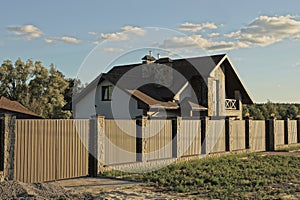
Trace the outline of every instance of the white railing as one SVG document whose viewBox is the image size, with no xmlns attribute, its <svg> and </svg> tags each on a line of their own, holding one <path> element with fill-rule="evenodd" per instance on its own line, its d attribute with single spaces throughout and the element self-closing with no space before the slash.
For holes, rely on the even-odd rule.
<svg viewBox="0 0 300 200">
<path fill-rule="evenodd" d="M 237 110 L 236 101 L 236 99 L 225 99 L 225 109 L 228 110 Z"/>
</svg>

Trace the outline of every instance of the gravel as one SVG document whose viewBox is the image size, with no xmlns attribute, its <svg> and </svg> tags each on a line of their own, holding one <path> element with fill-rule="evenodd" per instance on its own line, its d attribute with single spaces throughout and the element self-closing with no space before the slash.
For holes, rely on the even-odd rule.
<svg viewBox="0 0 300 200">
<path fill-rule="evenodd" d="M 89 194 L 82 194 L 74 192 L 75 191 L 66 190 L 62 187 L 54 184 L 52 183 L 33 183 L 31 184 L 23 183 L 15 181 L 3 181 L 5 182 L 0 182 L 0 199 L 93 199 L 91 195 Z"/>
</svg>

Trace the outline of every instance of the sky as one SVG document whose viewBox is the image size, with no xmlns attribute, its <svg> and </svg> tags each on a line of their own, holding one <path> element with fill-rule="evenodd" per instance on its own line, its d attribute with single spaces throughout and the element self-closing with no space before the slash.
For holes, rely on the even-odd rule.
<svg viewBox="0 0 300 200">
<path fill-rule="evenodd" d="M 68 77 L 74 78 L 84 74 L 89 74 L 91 79 L 95 77 L 118 58 L 135 49 L 140 48 L 140 52 L 147 54 L 144 50 L 150 48 L 167 49 L 187 49 L 192 48 L 210 54 L 227 53 L 254 101 L 258 103 L 267 101 L 278 102 L 300 103 L 300 1 L 292 0 L 281 1 L 277 0 L 251 1 L 230 0 L 226 1 L 216 0 L 207 1 L 195 0 L 184 1 L 166 0 L 162 1 L 112 0 L 108 1 L 104 0 L 73 1 L 63 0 L 41 1 L 35 0 L 19 1 L 15 0 L 5 1 L 1 0 L 0 25 L 0 62 L 9 59 L 13 61 L 19 58 L 25 61 L 29 59 L 42 61 L 45 67 L 52 63 Z M 96 62 L 88 62 L 92 55 L 96 56 L 97 49 L 103 51 Z M 135 61 L 130 53 L 127 62 Z M 159 35 L 155 35 L 152 31 L 160 29 Z M 136 62 L 140 62 L 140 57 L 136 57 Z M 126 62 L 126 58 L 118 60 Z"/>
</svg>

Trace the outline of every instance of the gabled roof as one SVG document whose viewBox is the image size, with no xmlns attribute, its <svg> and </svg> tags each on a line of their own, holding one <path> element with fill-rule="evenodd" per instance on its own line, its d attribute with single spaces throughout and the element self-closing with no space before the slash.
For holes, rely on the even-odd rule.
<svg viewBox="0 0 300 200">
<path fill-rule="evenodd" d="M 35 113 L 31 111 L 25 107 L 20 103 L 16 101 L 12 101 L 7 98 L 3 96 L 0 96 L 0 109 L 7 110 L 7 111 L 16 112 L 22 114 L 30 115 L 38 118 L 42 118 L 42 117 Z"/>
<path fill-rule="evenodd" d="M 139 96 L 147 95 L 153 99 L 162 102 L 167 102 L 173 99 L 174 95 L 185 85 L 187 80 L 191 80 L 192 76 L 202 76 L 204 79 L 210 77 L 214 70 L 222 65 L 226 66 L 225 67 L 226 78 L 231 84 L 226 83 L 229 96 L 234 96 L 234 90 L 240 90 L 243 98 L 242 102 L 246 104 L 252 104 L 253 102 L 244 85 L 240 79 L 234 67 L 226 54 L 222 54 L 218 55 L 198 57 L 171 60 L 168 58 L 161 58 L 150 64 L 144 64 L 142 63 L 118 66 L 113 67 L 109 72 L 100 75 L 85 88 L 80 94 L 75 97 L 75 102 L 82 97 L 88 92 L 97 87 L 97 86 L 102 80 L 106 80 L 126 91 L 127 90 L 133 91 L 137 89 Z M 168 91 L 163 87 L 159 88 L 155 86 L 155 84 L 147 84 L 152 82 L 148 79 L 142 76 L 144 68 L 136 66 L 143 66 L 147 68 L 154 67 L 158 65 L 171 63 L 171 64 L 173 69 L 179 73 L 173 78 L 177 80 L 170 86 Z M 137 82 L 141 85 L 147 85 L 140 88 L 136 88 Z M 122 80 L 121 84 L 117 83 Z"/>
</svg>

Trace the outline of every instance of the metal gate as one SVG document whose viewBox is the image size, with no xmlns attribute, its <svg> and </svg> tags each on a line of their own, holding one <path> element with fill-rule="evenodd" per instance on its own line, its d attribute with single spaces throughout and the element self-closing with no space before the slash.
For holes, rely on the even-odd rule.
<svg viewBox="0 0 300 200">
<path fill-rule="evenodd" d="M 88 173 L 88 150 L 89 120 L 16 120 L 15 156 L 14 179 L 20 181 L 29 183 L 62 179 L 82 176 L 86 176 Z"/>
</svg>

